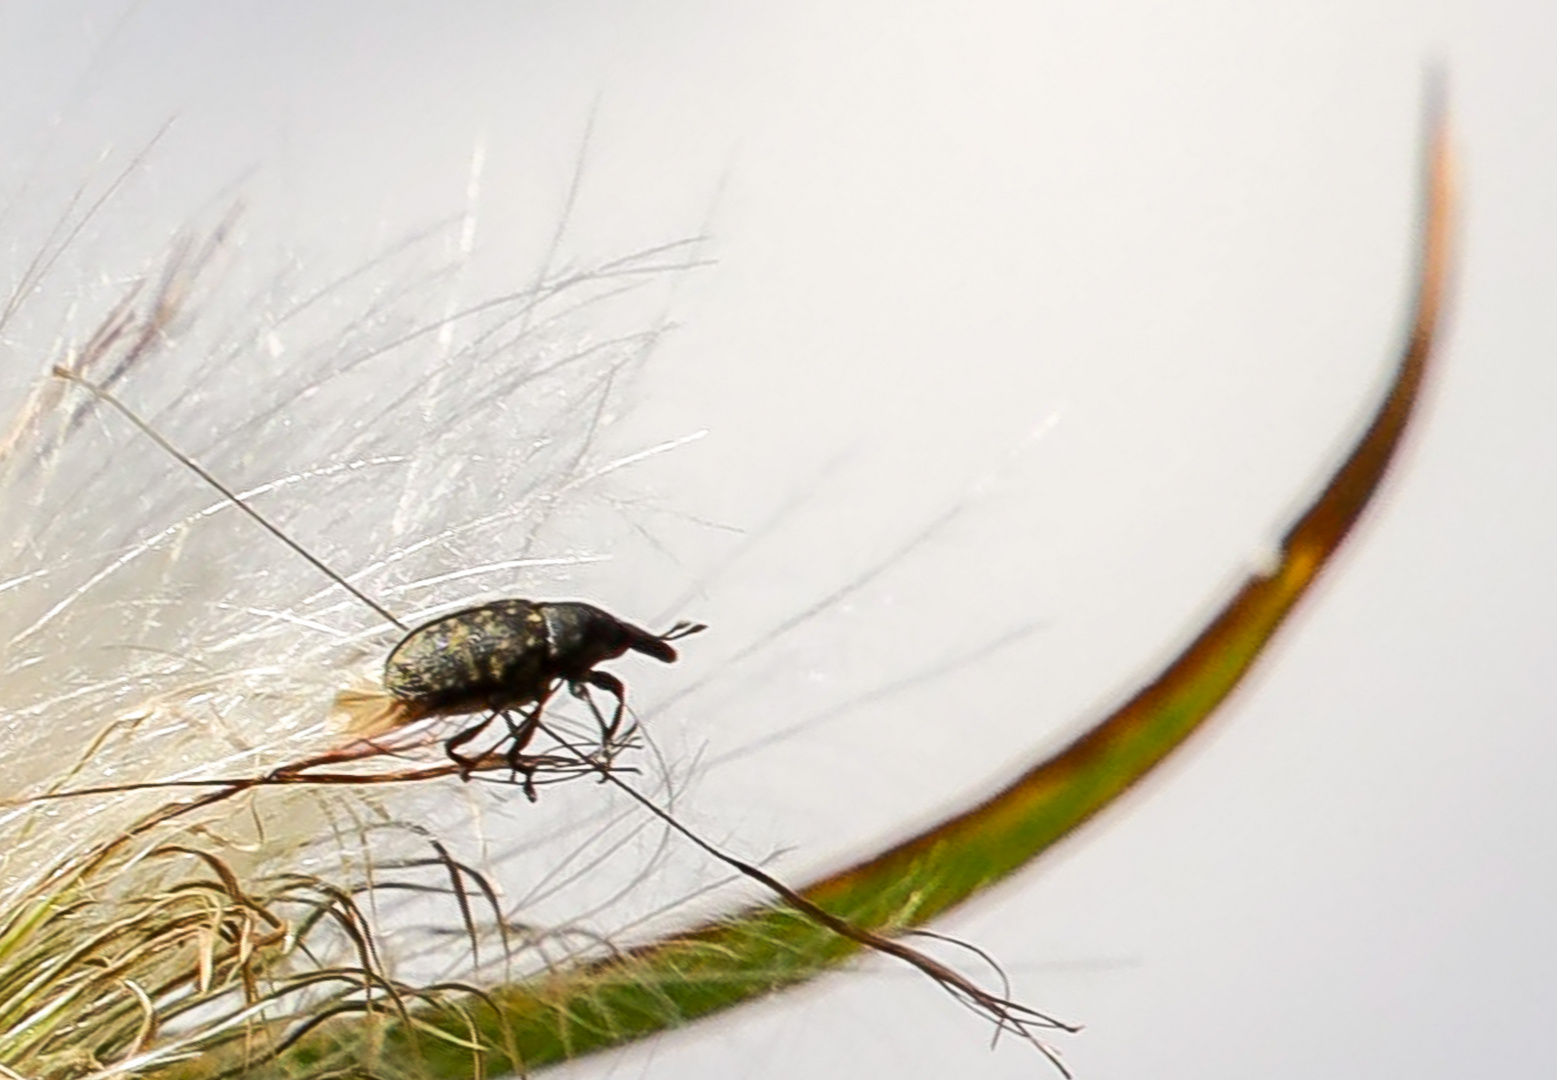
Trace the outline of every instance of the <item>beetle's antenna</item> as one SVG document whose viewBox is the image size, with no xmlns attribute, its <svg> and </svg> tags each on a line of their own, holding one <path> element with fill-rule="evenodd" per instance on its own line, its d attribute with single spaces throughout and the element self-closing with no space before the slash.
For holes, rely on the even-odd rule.
<svg viewBox="0 0 1557 1080">
<path fill-rule="evenodd" d="M 659 641 L 666 642 L 678 640 L 701 632 L 708 629 L 707 624 L 699 623 L 684 620 L 678 622 L 667 631 L 657 636 Z"/>
<path fill-rule="evenodd" d="M 68 368 L 57 364 L 51 372 L 54 376 L 81 386 L 101 401 L 115 409 L 164 451 L 192 471 L 238 508 L 327 577 L 400 630 L 407 631 L 408 627 L 384 607 L 304 548 L 188 455 L 178 449 L 136 413 L 107 390 Z"/>
</svg>

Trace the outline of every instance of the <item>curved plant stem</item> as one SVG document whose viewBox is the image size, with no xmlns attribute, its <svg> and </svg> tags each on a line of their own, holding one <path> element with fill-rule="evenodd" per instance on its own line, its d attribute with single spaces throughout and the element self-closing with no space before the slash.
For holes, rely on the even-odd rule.
<svg viewBox="0 0 1557 1080">
<path fill-rule="evenodd" d="M 1410 335 L 1386 396 L 1350 454 L 1283 538 L 1279 561 L 1268 573 L 1248 578 L 1210 622 L 1157 677 L 1057 754 L 1036 764 L 987 799 L 902 843 L 800 890 L 808 901 L 861 928 L 889 933 L 921 925 L 1022 867 L 1116 799 L 1186 741 L 1233 690 L 1356 523 L 1377 489 L 1408 426 L 1426 375 L 1449 275 L 1452 198 L 1447 126 L 1435 109 L 1426 157 L 1426 192 Z M 625 953 L 490 990 L 449 1013 L 419 1012 L 327 1022 L 293 1037 L 277 1061 L 290 1076 L 330 1071 L 462 1078 L 529 1070 L 643 1037 L 812 978 L 857 951 L 858 945 L 791 907 L 777 904 L 746 911 Z M 163 1072 L 196 1078 L 242 1067 L 208 1057 Z"/>
</svg>

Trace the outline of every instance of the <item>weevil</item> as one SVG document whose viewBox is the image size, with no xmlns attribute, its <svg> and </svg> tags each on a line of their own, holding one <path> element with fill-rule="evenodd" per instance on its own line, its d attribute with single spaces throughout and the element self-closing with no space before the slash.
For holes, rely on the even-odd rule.
<svg viewBox="0 0 1557 1080">
<path fill-rule="evenodd" d="M 561 684 L 591 707 L 601 725 L 601 744 L 608 747 L 618 733 L 625 710 L 626 687 L 617 676 L 595 668 L 632 650 L 669 664 L 678 658 L 671 642 L 706 629 L 702 624 L 681 621 L 661 635 L 620 620 L 594 605 L 576 601 L 557 602 L 505 599 L 457 611 L 412 630 L 391 652 L 385 663 L 383 687 L 407 716 L 419 718 L 487 712 L 489 716 L 446 740 L 444 749 L 467 777 L 477 762 L 459 753 L 459 748 L 476 737 L 499 715 L 509 724 L 508 764 L 515 773 L 526 773 L 526 794 L 535 797 L 522 754 L 539 726 L 542 708 Z M 590 688 L 600 689 L 617 699 L 608 722 L 589 696 Z M 530 705 L 517 724 L 510 713 Z"/>
</svg>

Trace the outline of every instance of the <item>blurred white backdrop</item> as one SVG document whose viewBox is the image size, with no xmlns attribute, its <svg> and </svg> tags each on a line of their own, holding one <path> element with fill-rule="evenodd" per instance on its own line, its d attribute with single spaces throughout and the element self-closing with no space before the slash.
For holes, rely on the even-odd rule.
<svg viewBox="0 0 1557 1080">
<path fill-rule="evenodd" d="M 1082 1078 L 1550 1075 L 1557 800 L 1543 777 L 1551 753 L 1557 388 L 1557 199 L 1557 15 L 1525 3 L 1077 4 L 178 3 L 135 4 L 16 4 L 0 12 L 0 115 L 13 191 L 6 258 L 24 262 L 47 224 L 25 199 L 67 191 L 104 147 L 137 149 L 171 118 L 112 234 L 127 253 L 155 254 L 180 225 L 240 195 L 247 259 L 365 259 L 386 240 L 473 206 L 478 252 L 466 293 L 543 262 L 587 140 L 562 252 L 596 258 L 703 232 L 714 264 L 683 280 L 669 314 L 681 325 L 644 376 L 616 436 L 629 446 L 708 429 L 706 440 L 646 467 L 639 481 L 659 506 L 743 530 L 677 530 L 670 553 L 702 587 L 683 611 L 715 627 L 665 679 L 726 678 L 659 736 L 673 756 L 707 758 L 684 808 L 690 821 L 753 853 L 783 845 L 782 872 L 798 881 L 964 800 L 1105 708 L 1170 651 L 1271 541 L 1352 435 L 1394 358 L 1407 302 L 1426 64 L 1447 68 L 1465 187 L 1459 283 L 1440 377 L 1390 492 L 1232 706 L 1176 762 L 1052 857 L 943 925 L 1001 958 L 1023 1000 L 1088 1026 L 1061 1048 Z M 563 1071 L 577 1077 L 1029 1076 L 1045 1066 L 1013 1044 L 989 1052 L 985 1028 L 917 978 L 873 962 L 815 987 Z M 719 664 L 789 616 L 865 573 L 958 505 L 961 509 L 886 573 L 729 674 Z M 10 356 L 8 382 L 32 377 L 32 358 Z M 609 572 L 631 580 L 631 552 Z"/>
</svg>

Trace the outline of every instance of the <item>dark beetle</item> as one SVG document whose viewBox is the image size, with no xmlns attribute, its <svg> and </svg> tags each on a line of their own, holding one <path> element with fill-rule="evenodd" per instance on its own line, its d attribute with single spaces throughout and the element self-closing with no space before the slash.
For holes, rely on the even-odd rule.
<svg viewBox="0 0 1557 1080">
<path fill-rule="evenodd" d="M 445 749 L 467 775 L 476 762 L 457 753 L 459 747 L 477 736 L 496 716 L 503 716 L 510 729 L 509 765 L 528 774 L 520 755 L 539 725 L 541 709 L 560 683 L 595 709 L 588 690 L 595 687 L 617 698 L 610 722 L 595 711 L 602 725 L 602 744 L 607 746 L 618 731 L 625 707 L 625 685 L 615 676 L 594 668 L 632 649 L 669 664 L 678 657 L 670 642 L 705 629 L 702 624 L 681 622 L 659 636 L 622 621 L 595 606 L 580 602 L 549 602 L 508 599 L 462 610 L 415 628 L 396 646 L 386 661 L 383 686 L 411 717 L 489 712 L 487 719 L 447 740 Z M 509 713 L 525 706 L 532 706 L 516 724 Z"/>
</svg>

